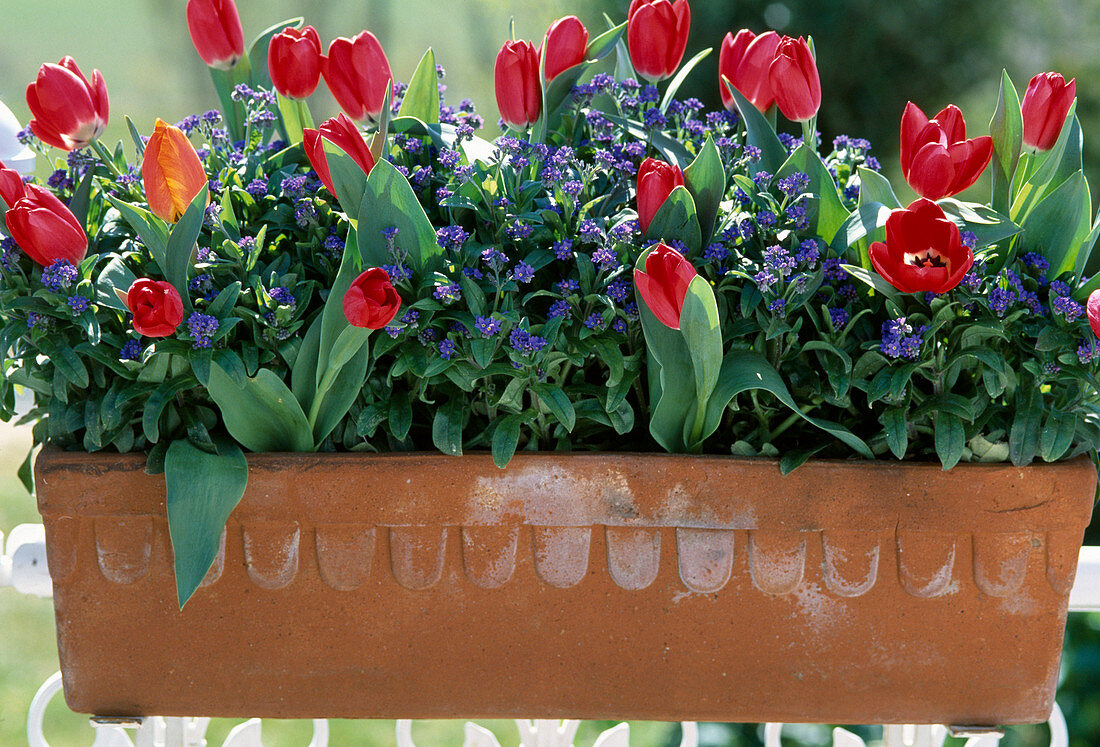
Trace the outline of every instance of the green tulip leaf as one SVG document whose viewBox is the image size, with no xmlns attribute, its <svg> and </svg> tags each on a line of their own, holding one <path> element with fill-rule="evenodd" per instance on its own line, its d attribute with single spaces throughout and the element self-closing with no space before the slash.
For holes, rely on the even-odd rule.
<svg viewBox="0 0 1100 747">
<path fill-rule="evenodd" d="M 139 236 L 154 259 L 164 271 L 167 265 L 166 258 L 168 235 L 166 224 L 146 209 L 122 201 L 107 193 L 106 198 L 119 213 L 126 222 Z"/>
<path fill-rule="evenodd" d="M 1021 165 L 1027 164 L 1027 168 L 1018 168 L 1012 186 L 1016 194 L 1009 212 L 1010 219 L 1021 224 L 1040 201 L 1074 172 L 1081 169 L 1081 148 L 1082 134 L 1075 113 L 1077 103 L 1076 99 L 1070 107 L 1059 137 L 1050 151 L 1044 154 L 1032 155 L 1020 161 Z"/>
<path fill-rule="evenodd" d="M 698 275 L 689 285 L 681 314 L 681 333 L 690 356 L 694 375 L 696 406 L 685 421 L 683 439 L 689 451 L 695 451 L 701 448 L 703 439 L 711 434 L 703 434 L 707 405 L 717 383 L 722 363 L 722 335 L 714 293 L 708 281 Z"/>
<path fill-rule="evenodd" d="M 358 215 L 358 245 L 364 267 L 375 267 L 394 262 L 382 233 L 384 229 L 397 228 L 398 232 L 395 238 L 395 249 L 408 258 L 408 263 L 416 273 L 430 268 L 444 251 L 437 241 L 435 230 L 407 179 L 388 160 L 381 160 L 375 165 L 366 181 L 366 188 Z"/>
<path fill-rule="evenodd" d="M 840 267 L 853 277 L 883 295 L 893 307 L 893 311 L 897 312 L 895 316 L 901 316 L 902 300 L 902 293 L 874 270 L 868 270 L 861 267 L 845 264 Z"/>
<path fill-rule="evenodd" d="M 847 218 L 838 230 L 831 244 L 836 251 L 841 253 L 859 246 L 859 243 L 867 237 L 872 237 L 884 227 L 892 209 L 886 205 L 879 202 L 870 202 L 864 205 L 859 205 Z M 871 266 L 865 248 L 860 257 L 862 266 L 869 270 Z"/>
<path fill-rule="evenodd" d="M 861 166 L 856 168 L 860 184 L 859 204 L 862 205 L 874 202 L 880 203 L 891 209 L 901 208 L 902 206 L 887 178 L 879 173 Z"/>
<path fill-rule="evenodd" d="M 975 249 L 997 244 L 1019 233 L 1021 228 L 1008 218 L 989 207 L 975 203 L 964 202 L 953 198 L 945 198 L 937 201 L 946 216 L 958 225 L 961 231 L 969 231 L 976 236 Z"/>
<path fill-rule="evenodd" d="M 188 286 L 188 274 L 193 265 L 192 259 L 196 250 L 196 244 L 203 225 L 209 187 L 204 186 L 192 200 L 185 212 L 171 229 L 166 248 L 166 256 L 165 277 L 179 293 L 186 312 L 192 308 Z"/>
<path fill-rule="evenodd" d="M 1011 186 L 1022 148 L 1022 116 L 1019 98 L 1015 88 L 1006 70 L 1002 70 L 1002 75 L 996 110 L 990 122 L 990 132 L 993 146 L 991 207 L 1001 213 L 1007 213 L 1011 205 Z"/>
<path fill-rule="evenodd" d="M 207 390 L 220 410 L 226 428 L 236 441 L 249 450 L 256 452 L 309 452 L 314 450 L 313 434 L 305 414 L 291 391 L 275 373 L 268 369 L 260 369 L 254 377 L 248 378 L 243 388 L 219 365 L 212 365 Z"/>
<path fill-rule="evenodd" d="M 367 182 L 367 175 L 359 164 L 334 143 L 323 137 L 321 141 L 336 197 L 352 225 L 356 225 Z"/>
<path fill-rule="evenodd" d="M 787 159 L 775 174 L 775 178 L 785 178 L 796 172 L 803 172 L 809 177 L 810 183 L 807 191 L 814 196 L 804 199 L 813 232 L 830 244 L 849 214 L 843 203 L 833 178 L 815 150 L 803 144 Z"/>
<path fill-rule="evenodd" d="M 941 410 L 936 412 L 933 420 L 936 451 L 944 471 L 952 469 L 960 460 L 966 443 L 963 421 L 955 414 Z"/>
<path fill-rule="evenodd" d="M 749 169 L 752 174 L 762 171 L 775 174 L 787 159 L 787 152 L 776 134 L 774 125 L 725 78 L 723 83 L 734 98 L 747 132 L 747 144 L 760 148 L 761 158 L 754 164 L 749 163 Z"/>
<path fill-rule="evenodd" d="M 350 330 L 356 330 L 355 337 L 361 337 L 361 343 L 355 348 L 353 339 L 344 347 L 351 352 L 339 366 L 331 368 L 332 380 L 327 386 L 323 386 L 315 395 L 320 400 L 310 406 L 314 443 L 320 445 L 346 415 L 362 391 L 369 366 L 369 347 L 366 334 L 371 330 L 349 327 L 345 334 Z M 342 333 L 341 340 L 345 339 Z"/>
<path fill-rule="evenodd" d="M 710 135 L 693 162 L 684 171 L 685 185 L 692 196 L 697 213 L 701 234 L 701 245 L 706 245 L 713 234 L 714 226 L 726 188 L 726 179 L 724 166 L 720 154 L 712 139 Z"/>
<path fill-rule="evenodd" d="M 1077 269 L 1078 253 L 1092 229 L 1091 200 L 1087 183 L 1082 172 L 1078 171 L 1036 205 L 1024 221 L 1021 241 L 1027 246 L 1043 255 L 1050 264 L 1050 277 L 1054 278 L 1064 272 Z"/>
<path fill-rule="evenodd" d="M 127 312 L 129 307 L 115 294 L 116 289 L 125 294 L 136 279 L 134 273 L 126 266 L 121 257 L 114 256 L 104 267 L 100 273 L 96 282 L 96 303 L 102 306 L 106 306 L 120 311 Z"/>
<path fill-rule="evenodd" d="M 438 86 L 438 75 L 433 49 L 429 47 L 420 60 L 410 80 L 398 114 L 402 116 L 414 117 L 427 124 L 439 123 L 439 110 L 440 106 Z"/>
<path fill-rule="evenodd" d="M 689 191 L 683 186 L 677 186 L 672 192 L 653 217 L 646 233 L 646 240 L 661 240 L 665 241 L 676 240 L 682 241 L 687 247 L 689 253 L 698 253 L 701 248 L 701 229 L 694 201 Z"/>
<path fill-rule="evenodd" d="M 362 263 L 358 253 L 353 251 L 345 251 L 338 271 L 328 295 L 321 316 L 316 364 L 314 370 L 310 372 L 314 377 L 314 387 L 319 386 L 322 378 L 329 365 L 330 354 L 336 341 L 344 330 L 350 326 L 343 309 L 343 299 L 355 278 L 361 273 Z M 354 229 L 349 229 L 347 246 L 356 246 L 358 241 L 358 232 Z M 294 376 L 298 375 L 298 364 L 296 360 Z M 302 399 L 303 407 L 308 407 Z M 307 375 L 303 370 L 302 375 Z"/>
<path fill-rule="evenodd" d="M 664 114 L 673 100 L 680 87 L 694 68 L 712 52 L 712 48 L 708 47 L 695 54 L 677 73 L 671 80 L 668 85 L 659 107 L 661 113 Z"/>
<path fill-rule="evenodd" d="M 167 516 L 172 549 L 178 601 L 181 610 L 205 578 L 218 554 L 226 521 L 245 493 L 248 475 L 248 464 L 240 448 L 229 439 L 215 439 L 216 454 L 198 448 L 187 440 L 176 440 L 169 445 L 164 457 Z"/>
</svg>

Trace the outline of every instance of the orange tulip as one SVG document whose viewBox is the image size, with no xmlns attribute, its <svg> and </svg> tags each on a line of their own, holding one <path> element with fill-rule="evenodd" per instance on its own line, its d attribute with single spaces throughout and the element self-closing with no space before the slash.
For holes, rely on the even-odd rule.
<svg viewBox="0 0 1100 747">
<path fill-rule="evenodd" d="M 147 143 L 142 164 L 142 174 L 149 206 L 152 212 L 168 222 L 177 222 L 194 198 L 208 184 L 208 178 L 193 146 L 182 131 L 158 118 L 156 122 L 154 132 Z"/>
</svg>

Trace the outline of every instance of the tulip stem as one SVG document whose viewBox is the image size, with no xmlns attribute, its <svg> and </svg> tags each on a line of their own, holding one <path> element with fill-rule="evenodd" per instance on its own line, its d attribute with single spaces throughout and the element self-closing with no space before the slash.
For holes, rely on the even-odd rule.
<svg viewBox="0 0 1100 747">
<path fill-rule="evenodd" d="M 93 138 L 89 142 L 89 144 L 102 161 L 116 178 L 122 176 L 122 172 L 117 165 L 111 155 L 98 139 Z"/>
<path fill-rule="evenodd" d="M 817 151 L 816 132 L 815 121 L 813 117 L 812 119 L 802 121 L 803 141 L 806 146 L 816 153 Z"/>
</svg>

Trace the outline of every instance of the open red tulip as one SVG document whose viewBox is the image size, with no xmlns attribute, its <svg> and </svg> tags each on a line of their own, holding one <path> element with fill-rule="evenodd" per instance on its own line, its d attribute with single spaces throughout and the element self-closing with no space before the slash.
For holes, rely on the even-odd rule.
<svg viewBox="0 0 1100 747">
<path fill-rule="evenodd" d="M 336 192 L 333 183 L 324 148 L 323 140 L 327 140 L 341 149 L 349 156 L 369 175 L 375 163 L 374 158 L 366 142 L 354 122 L 342 113 L 336 117 L 328 119 L 316 129 L 308 128 L 303 131 L 303 148 L 314 170 L 329 192 L 336 196 Z"/>
<path fill-rule="evenodd" d="M 679 329 L 682 309 L 689 285 L 698 274 L 693 265 L 679 252 L 660 242 L 646 258 L 645 271 L 636 269 L 634 276 L 637 290 L 647 307 L 663 325 L 674 329 Z"/>
<path fill-rule="evenodd" d="M 105 81 L 98 70 L 93 70 L 91 82 L 85 78 L 73 58 L 66 56 L 57 64 L 42 64 L 35 79 L 26 89 L 26 101 L 33 117 L 29 125 L 36 137 L 51 146 L 70 151 L 86 146 L 91 140 L 100 136 L 106 128 L 109 118 L 109 101 Z"/>
<path fill-rule="evenodd" d="M 959 229 L 935 202 L 920 197 L 907 208 L 894 210 L 886 221 L 886 242 L 874 242 L 870 248 L 870 259 L 876 271 L 895 288 L 907 293 L 927 292 L 944 293 L 956 287 L 973 264 L 973 254 L 970 248 L 962 244 Z"/>
</svg>

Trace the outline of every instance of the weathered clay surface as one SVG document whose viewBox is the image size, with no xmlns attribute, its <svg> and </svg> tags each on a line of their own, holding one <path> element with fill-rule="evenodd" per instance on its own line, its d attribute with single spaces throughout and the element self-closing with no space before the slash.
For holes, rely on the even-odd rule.
<svg viewBox="0 0 1100 747">
<path fill-rule="evenodd" d="M 945 474 L 935 465 L 812 461 L 784 478 L 773 461 L 661 455 L 519 454 L 503 472 L 485 455 L 250 455 L 249 490 L 229 521 L 217 563 L 183 612 L 176 609 L 162 478 L 146 476 L 143 457 L 45 452 L 36 465 L 39 505 L 46 527 L 66 699 L 74 710 L 102 715 L 184 715 L 290 717 L 550 717 L 861 723 L 1012 723 L 1044 720 L 1053 703 L 1067 603 L 1082 535 L 1091 513 L 1096 474 L 1088 460 L 1018 469 L 1007 465 L 963 465 Z"/>
</svg>

